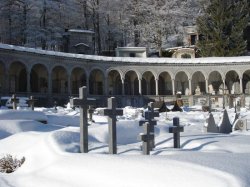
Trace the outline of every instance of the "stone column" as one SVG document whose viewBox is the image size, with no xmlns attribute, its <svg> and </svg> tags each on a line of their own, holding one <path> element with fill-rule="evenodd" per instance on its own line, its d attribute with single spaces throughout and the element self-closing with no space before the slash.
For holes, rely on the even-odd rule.
<svg viewBox="0 0 250 187">
<path fill-rule="evenodd" d="M 27 93 L 30 93 L 31 89 L 30 88 L 30 72 L 31 71 L 27 70 Z"/>
<path fill-rule="evenodd" d="M 189 79 L 189 95 L 192 95 L 192 88 L 191 79 Z"/>
<path fill-rule="evenodd" d="M 208 79 L 205 80 L 206 93 L 208 93 Z"/>
<path fill-rule="evenodd" d="M 243 86 L 242 77 L 238 78 L 240 79 L 240 94 L 243 94 Z"/>
<path fill-rule="evenodd" d="M 123 79 L 121 79 L 122 85 L 122 95 L 125 95 L 125 85 L 124 84 L 125 80 Z"/>
<path fill-rule="evenodd" d="M 109 88 L 108 77 L 104 77 L 104 95 L 107 96 L 109 95 Z"/>
<path fill-rule="evenodd" d="M 87 88 L 86 92 L 88 96 L 89 94 L 89 75 L 86 75 L 86 90 Z"/>
<path fill-rule="evenodd" d="M 155 92 L 157 97 L 159 94 L 159 88 L 158 83 L 158 79 L 155 79 L 155 84 L 156 86 L 155 87 L 156 91 Z"/>
<path fill-rule="evenodd" d="M 138 79 L 139 83 L 139 95 L 142 95 L 142 87 L 141 83 L 142 79 Z"/>
<path fill-rule="evenodd" d="M 52 93 L 52 76 L 50 71 L 48 74 L 48 94 L 51 95 Z"/>
<path fill-rule="evenodd" d="M 68 81 L 67 79 L 68 83 L 68 94 L 71 95 L 72 94 L 71 91 L 71 75 L 68 75 Z"/>
<path fill-rule="evenodd" d="M 225 90 L 226 86 L 225 83 L 225 79 L 223 79 L 223 96 L 225 94 Z M 230 91 L 231 93 L 231 90 Z"/>
<path fill-rule="evenodd" d="M 172 87 L 173 95 L 175 95 L 175 79 L 172 79 Z"/>
</svg>

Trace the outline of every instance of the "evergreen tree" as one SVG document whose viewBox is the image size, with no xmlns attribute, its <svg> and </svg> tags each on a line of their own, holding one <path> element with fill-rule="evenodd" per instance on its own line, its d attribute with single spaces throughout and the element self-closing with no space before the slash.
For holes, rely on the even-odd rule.
<svg viewBox="0 0 250 187">
<path fill-rule="evenodd" d="M 197 19 L 197 24 L 198 32 L 200 35 L 200 39 L 197 45 L 200 50 L 200 54 L 204 57 L 213 56 L 238 56 L 243 55 L 246 51 L 246 42 L 243 38 L 243 32 L 247 25 L 249 16 L 249 9 L 247 0 L 211 0 L 207 6 L 204 11 L 203 15 Z"/>
</svg>

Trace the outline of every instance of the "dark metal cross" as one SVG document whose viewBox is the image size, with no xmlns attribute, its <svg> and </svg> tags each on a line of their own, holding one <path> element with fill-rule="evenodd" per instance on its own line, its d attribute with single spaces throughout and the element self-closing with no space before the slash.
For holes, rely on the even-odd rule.
<svg viewBox="0 0 250 187">
<path fill-rule="evenodd" d="M 19 99 L 17 99 L 15 94 L 13 94 L 11 100 L 11 101 L 13 105 L 13 110 L 16 110 L 17 108 L 17 104 L 19 101 Z"/>
<path fill-rule="evenodd" d="M 154 111 L 153 103 L 151 101 L 148 105 L 148 111 L 145 111 L 144 114 L 145 120 L 140 120 L 139 122 L 139 126 L 141 126 L 147 122 L 149 123 L 150 132 L 154 134 L 154 126 L 158 124 L 157 123 L 155 119 L 154 121 L 154 117 L 159 117 L 159 113 L 158 111 Z M 151 143 L 151 149 L 155 147 L 155 143 L 154 139 L 152 139 L 150 145 Z"/>
<path fill-rule="evenodd" d="M 70 99 L 70 103 L 71 107 L 79 106 L 80 110 L 80 152 L 87 153 L 88 151 L 88 124 L 87 113 L 88 105 L 95 105 L 96 101 L 95 99 L 91 99 L 87 98 L 87 89 L 86 87 L 83 87 L 79 88 L 79 98 L 76 98 Z"/>
<path fill-rule="evenodd" d="M 150 130 L 151 125 L 149 124 L 151 123 L 147 122 L 143 124 L 144 129 L 144 133 L 141 133 L 139 136 L 139 140 L 143 142 L 142 148 L 143 150 L 143 154 L 145 155 L 149 155 L 150 153 L 151 148 L 151 144 L 150 141 L 151 143 L 154 139 L 154 135 Z"/>
<path fill-rule="evenodd" d="M 180 132 L 183 132 L 184 131 L 184 127 L 182 125 L 181 127 L 179 123 L 179 119 L 180 118 L 177 117 L 173 118 L 173 126 L 169 127 L 169 133 L 173 133 L 174 144 L 174 148 L 180 148 Z"/>
<path fill-rule="evenodd" d="M 36 100 L 35 100 L 33 96 L 30 96 L 29 101 L 28 99 L 28 104 L 32 111 L 33 110 L 34 112 L 34 104 Z"/>
<path fill-rule="evenodd" d="M 117 105 L 116 98 L 112 97 L 110 98 L 108 98 L 108 108 L 106 108 L 100 111 L 101 114 L 107 116 L 108 116 L 109 132 L 109 153 L 112 154 L 117 154 L 117 141 L 116 124 L 116 120 L 117 122 L 116 116 L 124 115 L 123 114 L 123 109 L 116 108 Z"/>
</svg>

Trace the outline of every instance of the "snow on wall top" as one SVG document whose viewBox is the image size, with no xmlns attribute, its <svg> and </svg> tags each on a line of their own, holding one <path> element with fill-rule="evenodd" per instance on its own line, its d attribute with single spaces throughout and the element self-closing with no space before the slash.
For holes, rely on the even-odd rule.
<svg viewBox="0 0 250 187">
<path fill-rule="evenodd" d="M 77 54 L 60 52 L 43 50 L 39 49 L 17 46 L 5 44 L 0 44 L 0 50 L 3 49 L 32 53 L 39 54 L 55 56 L 62 57 L 74 58 L 91 60 L 102 61 L 112 62 L 135 63 L 157 63 L 161 64 L 168 63 L 189 64 L 194 64 L 215 63 L 240 63 L 249 62 L 250 64 L 250 56 L 230 57 L 218 57 L 198 58 L 188 59 L 166 58 L 148 58 L 126 57 L 109 57 L 93 55 L 89 55 Z"/>
</svg>

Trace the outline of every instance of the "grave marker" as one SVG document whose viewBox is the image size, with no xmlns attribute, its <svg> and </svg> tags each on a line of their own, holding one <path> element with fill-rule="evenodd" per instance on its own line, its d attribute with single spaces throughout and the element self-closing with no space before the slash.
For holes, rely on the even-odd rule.
<svg viewBox="0 0 250 187">
<path fill-rule="evenodd" d="M 148 122 L 149 124 L 150 132 L 154 134 L 154 126 L 158 124 L 157 123 L 155 119 L 154 121 L 154 117 L 159 117 L 159 113 L 158 111 L 154 111 L 153 102 L 150 102 L 148 105 L 148 111 L 145 111 L 144 114 L 145 120 L 140 120 L 139 122 L 139 126 L 141 126 L 146 123 Z M 150 142 L 151 146 L 151 149 L 155 147 L 155 142 L 153 138 Z"/>
<path fill-rule="evenodd" d="M 89 115 L 89 120 L 90 122 L 94 122 L 93 119 L 93 114 L 95 110 L 90 104 L 88 111 Z"/>
<path fill-rule="evenodd" d="M 215 121 L 212 113 L 209 113 L 209 116 L 206 120 L 207 125 L 206 129 L 207 127 L 207 132 L 218 133 L 219 133 L 219 130 L 216 124 L 215 125 Z"/>
<path fill-rule="evenodd" d="M 17 104 L 19 101 L 19 99 L 17 99 L 15 94 L 13 94 L 11 100 L 11 101 L 13 105 L 13 110 L 16 110 L 17 108 Z"/>
<path fill-rule="evenodd" d="M 145 122 L 143 125 L 144 129 L 144 133 L 141 133 L 139 136 L 139 140 L 143 142 L 142 148 L 143 150 L 143 154 L 145 155 L 149 155 L 150 153 L 151 147 L 151 143 L 154 139 L 154 135 L 151 131 L 150 128 L 151 130 L 151 126 L 149 122 Z"/>
<path fill-rule="evenodd" d="M 91 99 L 87 98 L 87 89 L 84 85 L 84 87 L 79 88 L 79 98 L 76 98 L 70 99 L 70 104 L 72 107 L 79 106 L 80 110 L 80 152 L 87 153 L 88 151 L 88 125 L 87 120 L 88 122 L 87 115 L 87 111 L 88 105 L 95 105 L 96 101 L 95 99 Z"/>
<path fill-rule="evenodd" d="M 232 126 L 228 116 L 227 110 L 224 110 L 222 119 L 219 125 L 218 124 L 219 128 L 219 132 L 222 133 L 231 133 L 232 131 Z"/>
<path fill-rule="evenodd" d="M 117 141 L 116 124 L 116 120 L 117 122 L 116 116 L 123 115 L 123 109 L 117 109 L 116 107 L 117 105 L 116 98 L 112 97 L 110 98 L 108 98 L 108 108 L 102 109 L 100 112 L 100 114 L 107 116 L 108 116 L 109 134 L 109 153 L 112 154 L 117 154 Z"/>
<path fill-rule="evenodd" d="M 32 111 L 34 111 L 34 104 L 36 100 L 35 100 L 33 96 L 30 96 L 29 101 L 28 99 L 28 104 Z"/>
<path fill-rule="evenodd" d="M 179 123 L 179 119 L 180 118 L 177 117 L 173 118 L 173 126 L 169 127 L 169 133 L 173 133 L 174 144 L 174 148 L 180 148 L 180 132 L 183 132 L 184 131 L 184 127 L 182 125 L 181 127 Z"/>
</svg>

